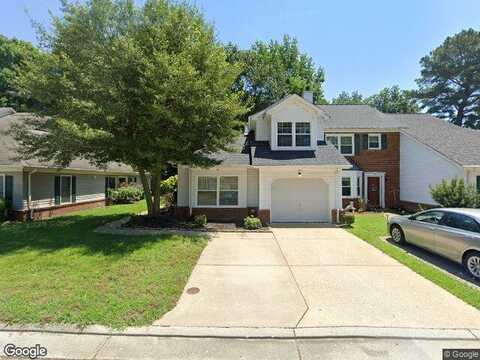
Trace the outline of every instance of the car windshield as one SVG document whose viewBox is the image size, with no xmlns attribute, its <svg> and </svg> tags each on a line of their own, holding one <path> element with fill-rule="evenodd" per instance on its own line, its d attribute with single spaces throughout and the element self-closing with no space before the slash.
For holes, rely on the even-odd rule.
<svg viewBox="0 0 480 360">
<path fill-rule="evenodd" d="M 435 224 L 438 224 L 444 215 L 444 213 L 440 211 L 428 211 L 426 212 L 419 213 L 417 214 L 412 216 L 412 219 L 417 221 Z"/>
</svg>

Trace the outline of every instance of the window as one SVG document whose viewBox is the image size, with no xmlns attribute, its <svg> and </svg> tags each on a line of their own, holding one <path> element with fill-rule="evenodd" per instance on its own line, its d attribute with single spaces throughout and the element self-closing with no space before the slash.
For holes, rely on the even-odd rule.
<svg viewBox="0 0 480 360">
<path fill-rule="evenodd" d="M 118 187 L 123 187 L 128 185 L 127 178 L 125 177 L 119 177 L 118 180 Z"/>
<path fill-rule="evenodd" d="M 5 197 L 5 175 L 0 174 L 0 197 Z"/>
<path fill-rule="evenodd" d="M 292 123 L 290 122 L 279 122 L 277 125 L 278 130 L 277 133 L 278 134 L 277 143 L 278 146 L 292 146 Z"/>
<path fill-rule="evenodd" d="M 338 149 L 339 148 L 342 155 L 354 155 L 353 134 L 342 135 L 332 134 L 326 136 L 326 141 L 329 142 L 334 145 Z"/>
<path fill-rule="evenodd" d="M 381 148 L 381 135 L 379 134 L 368 134 L 368 149 L 371 150 L 380 150 Z"/>
<path fill-rule="evenodd" d="M 60 199 L 61 203 L 68 203 L 72 202 L 72 180 L 71 176 L 61 176 L 60 179 Z"/>
<path fill-rule="evenodd" d="M 351 196 L 351 178 L 349 177 L 342 177 L 342 196 L 349 197 L 347 196 Z"/>
<path fill-rule="evenodd" d="M 238 178 L 237 176 L 199 176 L 198 179 L 197 206 L 237 206 L 239 197 Z"/>
<path fill-rule="evenodd" d="M 480 176 L 477 176 L 476 179 L 476 184 L 477 192 L 480 193 Z"/>
<path fill-rule="evenodd" d="M 426 211 L 428 212 L 423 212 L 419 214 L 413 216 L 412 219 L 418 221 L 433 224 L 438 224 L 443 217 L 444 213 L 440 211 Z"/>
<path fill-rule="evenodd" d="M 198 194 L 197 201 L 198 205 L 207 206 L 215 206 L 217 203 L 217 177 L 205 176 L 198 176 Z"/>
<path fill-rule="evenodd" d="M 473 219 L 467 216 L 453 213 L 448 213 L 442 221 L 442 225 L 467 231 L 473 232 L 480 233 L 480 225 Z"/>
<path fill-rule="evenodd" d="M 129 184 L 133 184 L 137 183 L 137 177 L 128 177 L 128 182 Z"/>
<path fill-rule="evenodd" d="M 360 177 L 361 176 L 357 177 L 357 197 L 362 197 L 361 188 L 361 179 Z"/>
<path fill-rule="evenodd" d="M 310 123 L 306 122 L 297 122 L 299 123 L 295 123 L 295 145 L 298 146 L 305 146 L 309 147 L 310 145 Z"/>
<path fill-rule="evenodd" d="M 219 205 L 223 206 L 227 205 L 231 205 L 235 206 L 238 205 L 238 177 L 234 176 L 221 176 L 220 179 L 220 188 L 219 201 Z"/>
</svg>

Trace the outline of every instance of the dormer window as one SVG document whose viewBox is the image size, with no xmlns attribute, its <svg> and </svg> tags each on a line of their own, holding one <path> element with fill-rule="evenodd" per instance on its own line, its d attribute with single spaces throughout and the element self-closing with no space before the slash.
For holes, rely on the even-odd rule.
<svg viewBox="0 0 480 360">
<path fill-rule="evenodd" d="M 277 146 L 280 147 L 311 147 L 311 130 L 309 122 L 278 122 L 277 127 Z"/>
<path fill-rule="evenodd" d="M 292 123 L 290 122 L 280 122 L 278 123 L 277 140 L 278 146 L 292 146 L 292 139 L 293 135 L 292 130 Z"/>
<path fill-rule="evenodd" d="M 295 140 L 296 146 L 303 146 L 308 147 L 311 145 L 310 140 L 310 123 L 308 122 L 299 122 L 295 123 Z"/>
</svg>

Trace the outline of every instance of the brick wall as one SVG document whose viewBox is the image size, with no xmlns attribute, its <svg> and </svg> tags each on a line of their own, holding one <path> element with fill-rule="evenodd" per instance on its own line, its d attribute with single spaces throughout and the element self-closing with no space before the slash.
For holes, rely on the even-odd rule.
<svg viewBox="0 0 480 360">
<path fill-rule="evenodd" d="M 88 209 L 105 206 L 105 200 L 104 199 L 100 200 L 64 205 L 41 209 L 34 209 L 33 214 L 33 219 L 36 220 L 45 219 L 54 216 L 58 216 L 66 214 L 70 212 Z M 29 210 L 23 211 L 13 211 L 12 216 L 14 219 L 23 221 L 29 219 Z"/>
<path fill-rule="evenodd" d="M 398 208 L 400 204 L 399 194 L 400 195 L 400 133 L 387 133 L 387 148 L 384 150 L 374 150 L 362 149 L 358 155 L 354 156 L 347 156 L 347 158 L 356 164 L 365 172 L 385 172 L 385 204 L 387 208 Z"/>
</svg>

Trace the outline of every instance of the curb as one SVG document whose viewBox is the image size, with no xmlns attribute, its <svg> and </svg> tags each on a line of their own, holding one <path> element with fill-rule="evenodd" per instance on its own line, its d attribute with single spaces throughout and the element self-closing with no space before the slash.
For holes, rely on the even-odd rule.
<svg viewBox="0 0 480 360">
<path fill-rule="evenodd" d="M 410 339 L 473 340 L 480 340 L 480 329 L 405 328 L 383 327 L 354 327 L 350 326 L 340 327 L 287 328 L 262 328 L 240 327 L 183 327 L 157 326 L 135 327 L 119 330 L 115 330 L 104 326 L 94 325 L 83 328 L 68 325 L 24 326 L 8 326 L 0 324 L 0 333 L 29 333 L 75 335 L 106 336 L 177 338 L 215 338 L 238 339 L 276 339 L 280 340 L 313 339 L 354 338 Z"/>
</svg>

